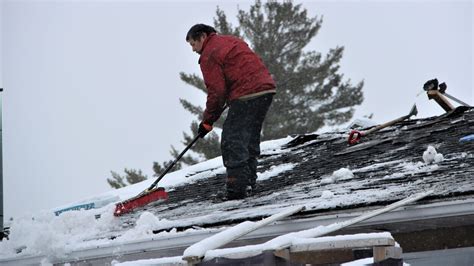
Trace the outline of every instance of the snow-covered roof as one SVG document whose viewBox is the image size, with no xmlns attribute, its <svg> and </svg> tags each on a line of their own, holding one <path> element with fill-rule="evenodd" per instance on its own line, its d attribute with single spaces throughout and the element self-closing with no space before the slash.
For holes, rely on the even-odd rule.
<svg viewBox="0 0 474 266">
<path fill-rule="evenodd" d="M 307 219 L 336 213 L 338 218 L 342 211 L 356 211 L 361 208 L 387 204 L 415 193 L 433 189 L 433 194 L 417 204 L 432 202 L 460 202 L 474 199 L 474 141 L 460 142 L 460 138 L 474 133 L 474 111 L 460 108 L 449 114 L 425 119 L 408 120 L 363 137 L 360 144 L 350 146 L 347 142 L 347 131 L 296 136 L 262 143 L 262 155 L 259 160 L 258 175 L 258 186 L 254 194 L 246 199 L 221 202 L 216 199 L 216 194 L 224 188 L 224 168 L 220 157 L 169 174 L 159 183 L 169 192 L 169 201 L 153 203 L 135 212 L 118 217 L 113 217 L 114 204 L 86 211 L 63 212 L 59 217 L 51 211 L 46 211 L 33 217 L 15 219 L 11 226 L 10 241 L 0 242 L 0 262 L 32 256 L 42 256 L 58 258 L 79 252 L 88 252 L 98 248 L 108 248 L 114 254 L 120 254 L 124 245 L 140 245 L 145 248 L 144 241 L 155 241 L 154 247 L 168 245 L 162 241 L 192 239 L 197 234 L 209 236 L 224 227 L 247 220 L 256 221 L 276 213 L 289 206 L 304 205 L 305 210 L 287 220 L 287 224 L 300 219 Z M 153 180 L 146 180 L 141 183 L 100 195 L 94 199 L 111 198 L 123 200 L 135 196 L 149 186 Z M 71 205 L 88 201 L 83 200 Z"/>
</svg>

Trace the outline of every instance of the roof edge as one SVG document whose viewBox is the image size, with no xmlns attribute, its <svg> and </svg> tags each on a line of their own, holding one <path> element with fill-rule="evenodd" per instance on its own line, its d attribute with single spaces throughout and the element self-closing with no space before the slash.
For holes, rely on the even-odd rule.
<svg viewBox="0 0 474 266">
<path fill-rule="evenodd" d="M 173 237 L 158 237 L 143 241 L 138 241 L 127 243 L 101 245 L 72 252 L 66 255 L 72 260 L 48 258 L 50 263 L 61 263 L 110 257 L 119 253 L 123 255 L 153 251 L 167 250 L 181 248 L 183 249 L 201 240 L 211 236 L 220 231 L 203 230 L 203 231 L 190 233 Z M 434 202 L 421 205 L 415 205 L 405 206 L 350 227 L 355 228 L 366 226 L 390 223 L 424 220 L 458 216 L 470 215 L 474 215 L 474 197 L 469 199 L 457 200 L 446 202 Z M 286 220 L 261 228 L 239 239 L 240 240 L 256 239 L 267 237 L 273 237 L 292 232 L 309 229 L 322 225 L 327 225 L 336 222 L 340 222 L 360 215 L 372 209 L 376 209 L 378 207 L 366 207 L 350 213 L 341 213 L 324 215 L 320 215 L 309 218 Z M 0 263 L 10 263 L 35 264 L 39 263 L 47 257 L 41 256 L 24 256 L 18 257 L 4 258 L 0 259 Z"/>
</svg>

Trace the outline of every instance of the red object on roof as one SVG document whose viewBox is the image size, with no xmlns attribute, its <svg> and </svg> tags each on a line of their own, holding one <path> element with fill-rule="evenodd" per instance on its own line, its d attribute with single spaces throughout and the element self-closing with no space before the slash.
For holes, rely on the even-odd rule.
<svg viewBox="0 0 474 266">
<path fill-rule="evenodd" d="M 130 199 L 116 204 L 116 208 L 114 212 L 114 216 L 119 216 L 132 211 L 137 208 L 142 207 L 148 204 L 148 203 L 160 200 L 168 200 L 168 194 L 163 187 L 159 187 L 147 193 L 139 195 L 135 197 Z"/>
</svg>

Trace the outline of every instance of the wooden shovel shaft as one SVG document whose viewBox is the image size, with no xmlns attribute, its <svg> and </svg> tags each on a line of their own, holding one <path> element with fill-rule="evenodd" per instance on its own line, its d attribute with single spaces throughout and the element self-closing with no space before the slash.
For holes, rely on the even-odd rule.
<svg viewBox="0 0 474 266">
<path fill-rule="evenodd" d="M 401 117 L 397 119 L 387 122 L 383 124 L 379 125 L 364 132 L 364 135 L 366 135 L 384 128 L 393 125 L 406 119 L 410 116 L 408 115 Z"/>
<path fill-rule="evenodd" d="M 417 115 L 418 112 L 415 104 L 410 111 L 410 113 L 409 114 L 391 121 L 385 123 L 377 126 L 364 132 L 363 135 L 366 135 L 384 128 L 390 126 L 407 119 L 413 115 Z"/>
</svg>

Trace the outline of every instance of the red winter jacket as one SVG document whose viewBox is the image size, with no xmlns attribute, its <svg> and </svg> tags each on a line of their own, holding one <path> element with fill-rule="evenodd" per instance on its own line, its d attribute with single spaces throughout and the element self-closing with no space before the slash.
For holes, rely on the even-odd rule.
<svg viewBox="0 0 474 266">
<path fill-rule="evenodd" d="M 212 33 L 204 41 L 199 62 L 204 79 L 205 84 L 208 92 L 206 106 L 203 117 L 203 121 L 212 125 L 220 116 L 226 103 L 244 96 L 271 90 L 275 90 L 275 83 L 267 69 L 260 58 L 252 51 L 244 41 L 234 36 L 220 35 Z"/>
</svg>

